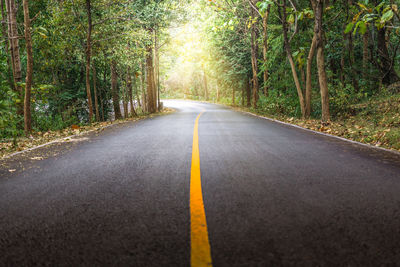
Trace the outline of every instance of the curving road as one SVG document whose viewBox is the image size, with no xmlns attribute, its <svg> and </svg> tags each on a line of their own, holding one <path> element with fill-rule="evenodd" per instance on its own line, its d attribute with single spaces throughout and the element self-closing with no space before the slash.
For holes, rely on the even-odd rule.
<svg viewBox="0 0 400 267">
<path fill-rule="evenodd" d="M 400 155 L 373 149 L 229 110 L 216 105 L 185 101 L 166 101 L 166 105 L 175 108 L 177 112 L 104 131 L 68 149 L 61 143 L 59 155 L 32 162 L 24 158 L 17 158 L 19 164 L 27 168 L 11 173 L 2 169 L 0 181 L 0 266 L 191 266 L 191 233 L 193 229 L 190 187 L 192 152 L 195 120 L 202 111 L 198 124 L 198 143 L 200 158 L 202 197 L 207 224 L 200 226 L 208 230 L 208 240 L 213 266 L 397 266 L 400 262 Z M 49 147 L 39 153 L 44 153 L 56 148 Z"/>
</svg>

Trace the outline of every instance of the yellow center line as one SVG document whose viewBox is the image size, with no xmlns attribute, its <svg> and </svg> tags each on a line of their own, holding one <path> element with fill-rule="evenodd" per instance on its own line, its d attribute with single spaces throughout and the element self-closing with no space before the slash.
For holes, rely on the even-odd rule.
<svg viewBox="0 0 400 267">
<path fill-rule="evenodd" d="M 205 213 L 202 193 L 201 184 L 200 163 L 199 148 L 198 125 L 199 119 L 203 112 L 201 112 L 197 117 L 195 123 L 193 137 L 192 160 L 191 169 L 190 192 L 191 237 L 191 267 L 206 266 L 212 266 L 210 247 Z"/>
</svg>

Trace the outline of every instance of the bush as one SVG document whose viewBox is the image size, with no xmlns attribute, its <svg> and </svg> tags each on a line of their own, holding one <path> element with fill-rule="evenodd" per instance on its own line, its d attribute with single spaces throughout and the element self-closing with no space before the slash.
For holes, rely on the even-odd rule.
<svg viewBox="0 0 400 267">
<path fill-rule="evenodd" d="M 261 94 L 258 103 L 258 109 L 262 112 L 268 114 L 284 114 L 290 116 L 301 116 L 301 112 L 298 101 L 297 96 L 287 92 L 285 93 L 280 92 L 277 90 L 270 90 L 268 98 Z"/>
<path fill-rule="evenodd" d="M 348 84 L 344 87 L 332 86 L 332 84 L 329 84 L 330 102 L 330 110 L 333 115 L 337 117 L 341 117 L 341 116 L 350 114 L 354 115 L 354 111 L 351 106 L 354 104 L 358 103 L 365 98 L 369 95 L 363 90 L 361 88 L 359 92 L 355 92 L 353 85 Z"/>
</svg>

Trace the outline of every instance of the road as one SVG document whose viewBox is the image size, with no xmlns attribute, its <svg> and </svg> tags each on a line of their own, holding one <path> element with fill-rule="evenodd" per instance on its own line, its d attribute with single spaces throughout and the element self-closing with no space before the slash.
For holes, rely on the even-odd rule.
<svg viewBox="0 0 400 267">
<path fill-rule="evenodd" d="M 400 266 L 400 156 L 343 141 L 230 110 L 216 105 L 186 101 L 167 101 L 166 105 L 177 109 L 175 113 L 144 120 L 95 135 L 58 155 L 31 163 L 29 168 L 11 173 L 1 171 L 0 186 L 0 266 L 190 266 L 194 246 L 191 242 L 196 231 L 196 207 L 205 214 L 206 221 L 197 226 L 204 235 L 200 247 L 208 244 L 213 266 Z M 192 183 L 196 173 L 192 160 L 195 156 L 195 123 L 198 118 L 199 184 Z"/>
</svg>

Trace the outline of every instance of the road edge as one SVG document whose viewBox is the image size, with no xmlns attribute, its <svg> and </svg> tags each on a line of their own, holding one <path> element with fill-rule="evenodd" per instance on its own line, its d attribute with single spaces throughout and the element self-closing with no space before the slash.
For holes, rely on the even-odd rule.
<svg viewBox="0 0 400 267">
<path fill-rule="evenodd" d="M 207 103 L 217 105 L 223 107 L 228 108 L 231 110 L 246 114 L 273 122 L 292 127 L 310 132 L 324 136 L 335 138 L 350 143 L 359 145 L 373 149 L 383 151 L 394 154 L 398 156 L 400 156 L 400 151 L 395 150 L 381 147 L 373 146 L 373 145 L 360 142 L 342 137 L 310 129 L 294 124 L 293 124 L 275 119 L 257 114 L 247 111 L 242 110 L 239 108 L 228 105 L 206 101 L 189 100 L 192 101 L 202 103 Z"/>
<path fill-rule="evenodd" d="M 116 123 L 112 123 L 108 125 L 99 128 L 76 134 L 61 138 L 39 145 L 23 150 L 12 153 L 8 155 L 6 155 L 0 158 L 0 160 L 5 160 L 21 154 L 35 150 L 49 145 L 57 143 L 62 142 L 69 139 L 81 136 L 92 133 L 97 131 L 101 131 L 105 129 L 110 127 L 127 123 L 132 122 L 134 123 L 148 119 L 158 116 L 165 115 L 167 115 L 171 113 L 176 112 L 176 110 L 169 108 L 171 111 L 164 113 L 160 112 L 160 113 L 151 114 L 144 117 L 136 120 L 125 120 L 119 121 Z"/>
<path fill-rule="evenodd" d="M 223 106 L 228 107 L 233 110 L 236 111 L 246 114 L 273 122 L 296 128 L 307 131 L 317 134 L 334 138 L 351 143 L 368 147 L 372 149 L 379 150 L 395 154 L 399 156 L 400 156 L 400 152 L 395 150 L 374 146 L 369 144 L 363 143 L 349 139 L 342 137 L 310 129 L 294 124 L 289 123 L 275 119 L 263 116 L 246 111 L 241 110 L 237 110 L 233 107 L 222 105 L 220 106 Z M 221 104 L 216 104 L 219 105 Z"/>
</svg>

